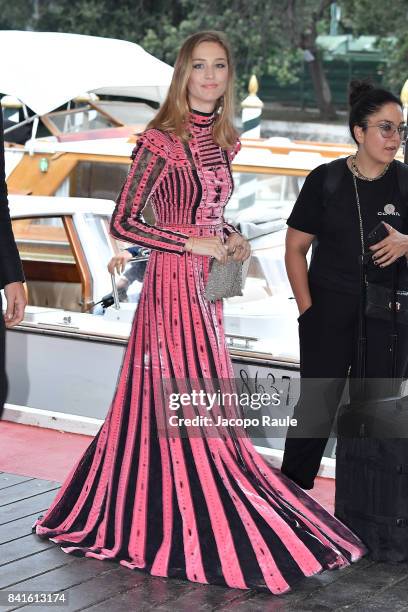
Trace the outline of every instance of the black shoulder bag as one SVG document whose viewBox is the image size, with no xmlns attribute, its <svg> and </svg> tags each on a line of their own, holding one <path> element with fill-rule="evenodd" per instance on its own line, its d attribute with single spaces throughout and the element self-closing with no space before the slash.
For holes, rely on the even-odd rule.
<svg viewBox="0 0 408 612">
<path fill-rule="evenodd" d="M 366 288 L 365 311 L 365 316 L 373 318 L 377 318 L 390 321 L 393 327 L 392 334 L 396 339 L 396 327 L 397 323 L 408 325 L 408 291 L 398 290 L 398 259 L 392 266 L 392 288 L 368 282 L 365 273 L 365 262 L 371 253 L 365 249 L 361 211 L 356 178 L 353 173 L 353 182 L 354 184 L 359 221 L 362 252 L 360 263 L 364 270 L 361 273 Z"/>
</svg>

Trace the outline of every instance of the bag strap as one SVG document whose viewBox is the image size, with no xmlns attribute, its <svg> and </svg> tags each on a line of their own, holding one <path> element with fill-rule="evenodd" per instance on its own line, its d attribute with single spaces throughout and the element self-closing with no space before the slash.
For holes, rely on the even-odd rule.
<svg viewBox="0 0 408 612">
<path fill-rule="evenodd" d="M 323 205 L 326 208 L 335 194 L 340 184 L 345 173 L 346 167 L 344 158 L 338 158 L 326 164 L 327 170 L 326 177 L 323 184 Z M 399 191 L 406 205 L 408 206 L 408 165 L 397 160 L 395 160 L 397 167 L 397 178 Z"/>
<path fill-rule="evenodd" d="M 346 166 L 344 158 L 338 158 L 326 164 L 326 174 L 322 188 L 322 196 L 323 208 L 326 209 L 331 202 L 340 185 L 345 174 Z M 316 237 L 312 244 L 312 249 L 311 258 L 313 258 L 318 242 Z"/>
<path fill-rule="evenodd" d="M 364 394 L 366 367 L 366 346 L 367 342 L 366 331 L 366 319 L 365 315 L 366 299 L 366 285 L 365 264 L 364 253 L 360 257 L 359 269 L 360 275 L 360 289 L 359 310 L 358 333 L 357 365 L 357 377 L 360 382 L 360 392 L 363 397 Z"/>
<path fill-rule="evenodd" d="M 397 320 L 397 300 L 398 278 L 398 263 L 396 262 L 392 264 L 392 287 L 391 320 L 392 327 L 391 334 L 391 345 L 390 349 L 391 355 L 391 377 L 394 381 L 396 376 L 397 362 L 397 347 L 398 343 Z"/>
<path fill-rule="evenodd" d="M 344 176 L 346 168 L 346 164 L 344 158 L 338 158 L 326 164 L 327 171 L 325 179 L 323 185 L 323 205 L 325 209 L 332 199 L 336 192 Z"/>
<path fill-rule="evenodd" d="M 360 382 L 360 391 L 361 397 L 364 397 L 366 366 L 366 343 L 367 345 L 365 312 L 366 302 L 366 291 L 367 285 L 365 263 L 365 248 L 363 227 L 361 210 L 357 184 L 356 177 L 353 173 L 353 181 L 355 193 L 356 205 L 358 214 L 361 246 L 361 253 L 359 257 L 360 294 L 359 307 L 358 338 L 357 367 L 357 377 Z"/>
</svg>

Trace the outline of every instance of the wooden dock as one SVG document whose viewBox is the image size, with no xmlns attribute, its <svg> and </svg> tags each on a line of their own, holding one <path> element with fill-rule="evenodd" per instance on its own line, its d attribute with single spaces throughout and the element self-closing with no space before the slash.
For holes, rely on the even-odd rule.
<svg viewBox="0 0 408 612">
<path fill-rule="evenodd" d="M 19 609 L 30 610 L 57 610 L 62 612 L 88 610 L 95 612 L 121 612 L 125 610 L 141 612 L 149 610 L 176 612 L 231 610 L 242 612 L 301 612 L 305 611 L 392 612 L 408 611 L 408 564 L 391 564 L 375 563 L 366 558 L 344 570 L 328 572 L 305 580 L 291 593 L 279 597 L 264 593 L 231 589 L 209 585 L 199 585 L 181 580 L 153 577 L 140 571 L 132 571 L 112 562 L 77 557 L 64 553 L 53 543 L 39 538 L 30 532 L 36 517 L 47 509 L 60 485 L 58 482 L 0 472 L 0 612 Z M 36 605 L 20 603 L 8 604 L 4 591 L 64 593 L 67 604 Z"/>
</svg>

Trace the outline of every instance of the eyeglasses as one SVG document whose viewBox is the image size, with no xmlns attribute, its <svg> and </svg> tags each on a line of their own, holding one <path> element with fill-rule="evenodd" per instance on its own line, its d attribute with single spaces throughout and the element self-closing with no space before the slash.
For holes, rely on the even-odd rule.
<svg viewBox="0 0 408 612">
<path fill-rule="evenodd" d="M 365 128 L 373 127 L 377 127 L 379 129 L 382 136 L 387 139 L 390 138 L 397 132 L 400 139 L 402 139 L 405 137 L 407 129 L 407 125 L 401 125 L 397 126 L 391 122 L 385 122 L 378 124 L 365 124 Z"/>
</svg>

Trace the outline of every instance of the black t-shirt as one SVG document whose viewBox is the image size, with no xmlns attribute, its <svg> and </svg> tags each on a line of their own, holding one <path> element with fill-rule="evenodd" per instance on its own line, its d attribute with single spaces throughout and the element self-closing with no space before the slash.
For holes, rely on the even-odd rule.
<svg viewBox="0 0 408 612">
<path fill-rule="evenodd" d="M 359 258 L 361 254 L 361 242 L 359 218 L 352 174 L 344 160 L 344 175 L 335 192 L 328 201 L 324 202 L 323 187 L 327 174 L 327 164 L 319 165 L 307 177 L 287 223 L 292 228 L 315 235 L 317 239 L 309 269 L 309 280 L 315 284 L 332 290 L 355 294 L 360 294 Z M 400 232 L 408 234 L 408 203 L 403 201 L 398 184 L 397 162 L 393 161 L 384 176 L 374 181 L 356 180 L 359 197 L 363 227 L 364 241 L 369 233 L 383 220 Z M 368 281 L 392 287 L 392 265 L 381 269 L 370 261 L 367 268 L 367 277 Z M 408 269 L 406 257 L 402 257 L 398 262 L 398 285 L 404 289 L 408 289 Z M 369 250 L 365 242 L 365 251 Z"/>
</svg>

